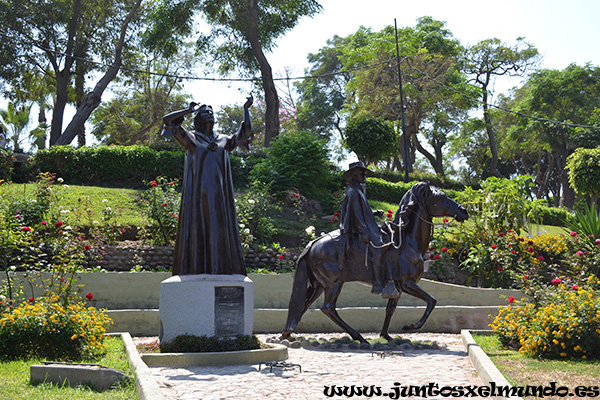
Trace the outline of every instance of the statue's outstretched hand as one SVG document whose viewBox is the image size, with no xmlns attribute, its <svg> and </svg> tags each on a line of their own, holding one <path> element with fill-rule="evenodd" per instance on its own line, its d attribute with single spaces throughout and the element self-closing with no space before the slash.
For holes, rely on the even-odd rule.
<svg viewBox="0 0 600 400">
<path fill-rule="evenodd" d="M 374 216 L 379 217 L 383 217 L 384 213 L 384 210 L 379 209 L 374 211 L 373 212 Z"/>
<path fill-rule="evenodd" d="M 193 102 L 190 102 L 189 106 L 189 110 L 190 112 L 194 111 L 196 107 L 198 104 L 198 103 L 191 101 Z"/>
<path fill-rule="evenodd" d="M 251 93 L 249 97 L 247 97 L 247 101 L 245 103 L 243 107 L 245 108 L 249 108 L 253 103 L 253 96 Z"/>
</svg>

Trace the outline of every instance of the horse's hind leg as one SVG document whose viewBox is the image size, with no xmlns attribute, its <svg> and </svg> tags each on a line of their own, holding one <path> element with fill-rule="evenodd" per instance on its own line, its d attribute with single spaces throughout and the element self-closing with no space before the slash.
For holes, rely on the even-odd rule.
<svg viewBox="0 0 600 400">
<path fill-rule="evenodd" d="M 340 293 L 343 285 L 342 283 L 339 283 L 325 289 L 325 296 L 323 305 L 320 310 L 331 319 L 335 323 L 348 333 L 354 340 L 358 340 L 362 343 L 368 343 L 362 336 L 360 333 L 351 327 L 345 322 L 340 317 L 336 310 L 336 303 Z"/>
<path fill-rule="evenodd" d="M 389 334 L 389 328 L 392 317 L 396 309 L 399 300 L 399 296 L 395 298 L 389 298 L 386 308 L 386 313 L 380 336 L 388 341 L 393 340 Z"/>
<path fill-rule="evenodd" d="M 403 330 L 413 330 L 420 329 L 424 324 L 433 310 L 437 302 L 437 300 L 426 292 L 419 286 L 413 281 L 408 281 L 402 285 L 402 290 L 407 293 L 413 296 L 423 300 L 427 303 L 425 312 L 421 318 L 417 323 L 408 324 L 403 327 Z"/>
<path fill-rule="evenodd" d="M 319 297 L 323 292 L 324 290 L 323 286 L 315 282 L 313 282 L 314 286 L 310 286 L 308 289 L 306 298 L 304 306 L 302 310 L 302 315 L 304 314 Z"/>
</svg>

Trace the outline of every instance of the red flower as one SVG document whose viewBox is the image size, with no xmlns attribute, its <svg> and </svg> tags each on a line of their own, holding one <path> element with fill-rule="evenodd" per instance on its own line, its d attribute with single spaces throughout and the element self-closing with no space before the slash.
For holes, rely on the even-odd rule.
<svg viewBox="0 0 600 400">
<path fill-rule="evenodd" d="M 334 196 L 337 197 L 339 196 L 338 193 L 335 193 Z"/>
<path fill-rule="evenodd" d="M 530 247 L 526 250 L 531 253 L 535 250 L 531 247 Z"/>
<path fill-rule="evenodd" d="M 173 182 L 169 182 L 170 187 L 171 186 L 174 186 L 176 184 Z"/>
<path fill-rule="evenodd" d="M 27 300 L 32 303 L 35 301 L 35 298 L 33 297 L 31 297 Z"/>
<path fill-rule="evenodd" d="M 449 250 L 445 247 L 444 247 L 440 250 L 443 252 L 447 252 Z"/>
<path fill-rule="evenodd" d="M 46 226 L 47 224 L 47 222 L 46 221 L 42 221 L 41 224 L 41 225 Z"/>
<path fill-rule="evenodd" d="M 296 195 L 295 193 L 295 197 L 298 198 L 300 197 L 300 194 L 297 193 Z"/>
<path fill-rule="evenodd" d="M 497 247 L 494 243 L 492 246 L 491 244 L 491 249 L 496 249 Z"/>
<path fill-rule="evenodd" d="M 570 236 L 572 236 L 573 237 L 577 235 L 577 233 L 575 231 L 571 231 L 573 232 L 570 232 Z"/>
<path fill-rule="evenodd" d="M 578 286 L 576 285 L 572 285 L 571 289 L 575 291 L 579 290 L 578 289 Z"/>
<path fill-rule="evenodd" d="M 387 216 L 387 218 L 391 220 L 393 218 L 393 214 L 391 213 L 389 213 L 385 216 Z"/>
<path fill-rule="evenodd" d="M 150 182 L 150 183 L 152 187 L 156 187 L 158 185 L 156 181 L 157 180 L 154 180 Z"/>
<path fill-rule="evenodd" d="M 515 250 L 511 250 L 511 254 L 516 254 L 516 251 Z"/>
<path fill-rule="evenodd" d="M 93 294 L 90 292 L 88 292 L 85 297 L 86 297 L 87 300 L 90 301 L 93 299 Z"/>
<path fill-rule="evenodd" d="M 532 245 L 534 244 L 532 240 L 530 240 L 526 243 L 531 246 Z"/>
<path fill-rule="evenodd" d="M 58 229 L 59 228 L 63 225 L 63 222 L 61 221 L 57 221 L 59 222 L 56 222 L 54 226 Z"/>
<path fill-rule="evenodd" d="M 30 232 L 31 230 L 32 229 L 28 226 L 25 226 L 20 229 L 24 232 Z"/>
<path fill-rule="evenodd" d="M 346 186 L 350 185 L 349 184 L 349 182 L 346 182 Z"/>
<path fill-rule="evenodd" d="M 554 285 L 557 285 L 561 283 L 562 282 L 559 278 L 555 278 L 550 282 Z"/>
<path fill-rule="evenodd" d="M 543 256 L 539 256 L 538 259 L 540 261 L 544 261 L 544 257 Z"/>
<path fill-rule="evenodd" d="M 334 215 L 336 217 L 340 216 L 339 215 L 339 212 L 335 212 Z"/>
<path fill-rule="evenodd" d="M 392 213 L 394 212 L 390 209 L 388 209 L 387 211 L 388 213 Z"/>
<path fill-rule="evenodd" d="M 162 202 L 162 206 L 166 207 L 167 205 L 168 207 L 168 203 L 164 202 L 163 204 Z"/>
<path fill-rule="evenodd" d="M 513 296 L 509 296 L 508 298 L 508 302 L 511 303 L 513 303 L 515 301 L 515 297 Z"/>
<path fill-rule="evenodd" d="M 447 223 L 450 221 L 446 218 L 443 218 L 443 223 Z"/>
<path fill-rule="evenodd" d="M 530 277 L 527 275 L 523 275 L 522 277 L 523 279 L 527 279 Z"/>
<path fill-rule="evenodd" d="M 435 258 L 436 260 L 440 258 L 440 256 L 441 255 L 437 254 L 434 256 L 434 260 Z"/>
<path fill-rule="evenodd" d="M 279 256 L 278 254 L 278 260 L 283 260 L 284 256 L 280 254 Z"/>
<path fill-rule="evenodd" d="M 84 250 L 90 250 L 90 247 L 87 243 L 84 247 Z"/>
<path fill-rule="evenodd" d="M 517 239 L 522 242 L 524 242 L 524 239 L 520 237 Z"/>
<path fill-rule="evenodd" d="M 497 271 L 498 270 L 500 272 L 504 271 L 503 270 L 503 267 L 498 267 Z"/>
</svg>

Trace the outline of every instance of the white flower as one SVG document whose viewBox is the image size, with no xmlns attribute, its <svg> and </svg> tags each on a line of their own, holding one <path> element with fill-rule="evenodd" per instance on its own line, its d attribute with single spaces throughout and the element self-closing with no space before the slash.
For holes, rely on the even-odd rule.
<svg viewBox="0 0 600 400">
<path fill-rule="evenodd" d="M 255 200 L 254 199 L 250 199 L 249 198 L 248 203 L 253 204 L 255 203 Z"/>
<path fill-rule="evenodd" d="M 305 231 L 308 235 L 313 235 L 315 231 L 315 227 L 314 226 L 310 226 L 306 228 Z"/>
<path fill-rule="evenodd" d="M 16 265 L 15 267 L 14 265 L 10 267 L 10 269 L 11 271 L 15 271 L 16 269 Z"/>
<path fill-rule="evenodd" d="M 99 224 L 99 221 L 95 220 L 93 222 L 94 226 L 95 225 Z"/>
<path fill-rule="evenodd" d="M 62 214 L 66 214 L 70 212 L 70 210 L 66 209 L 62 210 L 59 212 Z"/>
<path fill-rule="evenodd" d="M 59 183 L 63 183 L 64 181 L 64 179 L 60 177 L 58 178 L 57 179 L 58 184 Z"/>
<path fill-rule="evenodd" d="M 239 228 L 241 229 L 245 228 L 245 224 L 241 223 L 240 225 L 239 223 Z"/>
<path fill-rule="evenodd" d="M 250 234 L 250 232 L 249 228 L 246 228 L 243 230 L 244 234 Z"/>
<path fill-rule="evenodd" d="M 103 203 L 107 203 L 108 201 L 108 199 L 103 199 L 102 201 Z"/>
<path fill-rule="evenodd" d="M 70 188 L 69 187 L 69 185 L 66 184 L 62 186 L 65 188 L 66 189 Z"/>
<path fill-rule="evenodd" d="M 110 207 L 106 207 L 106 211 L 109 212 L 113 211 L 112 210 Z"/>
</svg>

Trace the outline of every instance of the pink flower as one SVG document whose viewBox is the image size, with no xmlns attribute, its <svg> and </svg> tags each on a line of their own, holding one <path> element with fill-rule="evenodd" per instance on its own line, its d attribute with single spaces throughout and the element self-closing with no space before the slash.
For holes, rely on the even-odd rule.
<svg viewBox="0 0 600 400">
<path fill-rule="evenodd" d="M 500 236 L 498 237 L 503 237 L 504 235 L 503 231 L 502 233 L 501 231 L 498 235 Z"/>
<path fill-rule="evenodd" d="M 491 249 L 496 249 L 497 247 L 494 243 L 492 246 L 491 244 Z"/>
<path fill-rule="evenodd" d="M 90 292 L 88 292 L 85 297 L 86 297 L 87 300 L 90 301 L 93 299 L 93 294 Z"/>
<path fill-rule="evenodd" d="M 31 230 L 32 229 L 28 226 L 25 226 L 20 229 L 24 232 L 30 232 Z"/>
<path fill-rule="evenodd" d="M 580 250 L 576 252 L 576 255 L 580 256 L 584 254 L 583 251 Z"/>
<path fill-rule="evenodd" d="M 544 261 L 544 257 L 543 256 L 539 256 L 538 259 L 540 261 Z"/>
<path fill-rule="evenodd" d="M 59 228 L 63 225 L 63 222 L 61 221 L 57 221 L 59 222 L 56 222 L 54 226 L 58 229 Z"/>
<path fill-rule="evenodd" d="M 574 291 L 577 291 L 578 290 L 578 286 L 576 285 L 572 285 L 571 289 Z"/>
<path fill-rule="evenodd" d="M 559 278 L 555 278 L 550 282 L 554 285 L 557 285 L 561 283 L 562 282 Z"/>
<path fill-rule="evenodd" d="M 513 303 L 515 301 L 515 297 L 513 296 L 509 296 L 508 298 L 508 302 L 511 303 Z"/>
<path fill-rule="evenodd" d="M 156 187 L 158 185 L 156 180 L 154 180 L 150 182 L 150 184 L 152 187 Z"/>
<path fill-rule="evenodd" d="M 278 254 L 278 260 L 283 260 L 284 256 L 280 254 L 279 256 Z"/>
<path fill-rule="evenodd" d="M 526 250 L 531 253 L 535 250 L 531 247 L 530 247 Z"/>
<path fill-rule="evenodd" d="M 449 250 L 445 247 L 444 247 L 440 250 L 443 252 L 447 252 Z"/>
<path fill-rule="evenodd" d="M 577 235 L 577 233 L 575 231 L 571 231 L 573 232 L 570 232 L 570 236 L 572 236 L 573 237 Z"/>
<path fill-rule="evenodd" d="M 600 244 L 600 238 L 597 238 L 595 241 L 596 244 Z"/>
<path fill-rule="evenodd" d="M 523 279 L 527 279 L 530 277 L 527 275 L 523 275 L 522 277 Z"/>
<path fill-rule="evenodd" d="M 41 225 L 46 226 L 47 226 L 47 222 L 46 221 L 42 221 L 41 224 Z"/>
</svg>

